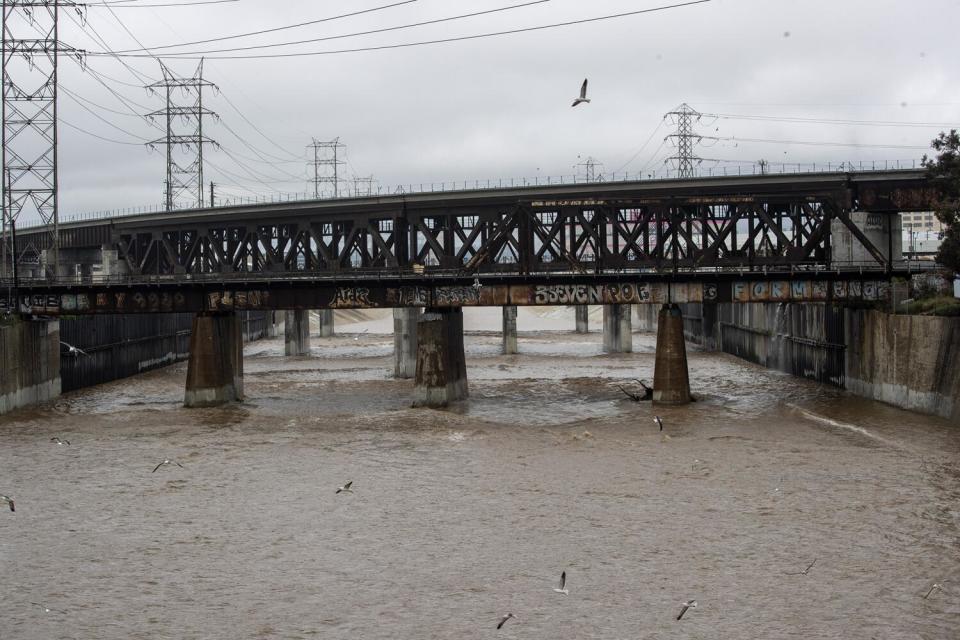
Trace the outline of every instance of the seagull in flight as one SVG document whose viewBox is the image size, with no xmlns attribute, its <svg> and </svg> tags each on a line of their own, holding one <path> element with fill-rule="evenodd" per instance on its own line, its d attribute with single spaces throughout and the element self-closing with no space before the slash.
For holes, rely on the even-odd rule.
<svg viewBox="0 0 960 640">
<path fill-rule="evenodd" d="M 85 351 L 79 348 L 62 341 L 59 343 L 67 348 L 67 353 L 72 356 L 75 357 L 79 355 L 89 355 Z"/>
<path fill-rule="evenodd" d="M 351 484 L 352 486 L 352 481 L 347 481 L 343 486 L 339 487 L 335 493 L 338 494 L 342 492 L 348 492 L 352 493 Z"/>
<path fill-rule="evenodd" d="M 662 432 L 663 430 L 663 424 L 662 420 L 659 415 L 654 417 L 654 422 L 658 424 L 659 426 L 659 431 Z"/>
<path fill-rule="evenodd" d="M 684 615 L 688 609 L 695 608 L 698 606 L 697 600 L 690 600 L 682 603 L 682 608 L 676 619 L 679 621 Z"/>
<path fill-rule="evenodd" d="M 353 337 L 354 341 L 358 341 L 361 334 L 362 335 L 363 335 L 367 333 L 369 329 L 365 329 L 359 333 L 359 334 Z"/>
<path fill-rule="evenodd" d="M 15 504 L 13 499 L 9 497 L 4 495 L 0 495 L 0 502 L 4 502 L 8 504 L 11 512 L 15 512 Z"/>
<path fill-rule="evenodd" d="M 153 469 L 152 473 L 156 472 L 159 468 L 166 465 L 175 464 L 183 469 L 183 465 L 178 462 L 174 460 L 165 459 L 160 463 Z"/>
<path fill-rule="evenodd" d="M 512 613 L 508 613 L 503 616 L 497 626 L 498 631 L 505 623 L 507 622 L 506 621 L 512 618 L 518 618 Z"/>
<path fill-rule="evenodd" d="M 815 558 L 804 570 L 800 572 L 790 573 L 787 575 L 807 575 L 812 568 L 817 562 L 817 558 Z"/>
<path fill-rule="evenodd" d="M 68 440 L 64 440 L 56 436 L 50 439 L 51 442 L 55 442 L 56 444 L 61 446 L 66 445 L 70 445 L 70 442 Z"/>
<path fill-rule="evenodd" d="M 566 577 L 566 573 L 567 572 L 563 571 L 560 579 L 559 588 L 555 588 L 553 589 L 555 592 L 567 595 L 569 594 L 569 590 L 565 587 Z"/>
<path fill-rule="evenodd" d="M 592 101 L 586 97 L 587 91 L 588 79 L 584 79 L 583 83 L 581 87 L 579 97 L 575 99 L 571 106 L 571 107 L 575 107 L 582 103 L 589 103 Z"/>
<path fill-rule="evenodd" d="M 936 590 L 942 590 L 942 586 L 938 583 L 934 583 L 924 597 L 924 599 L 928 599 L 931 594 Z"/>
<path fill-rule="evenodd" d="M 40 603 L 32 602 L 30 604 L 37 606 L 43 609 L 44 613 L 53 613 L 66 614 L 67 612 L 62 610 L 51 609 Z"/>
</svg>

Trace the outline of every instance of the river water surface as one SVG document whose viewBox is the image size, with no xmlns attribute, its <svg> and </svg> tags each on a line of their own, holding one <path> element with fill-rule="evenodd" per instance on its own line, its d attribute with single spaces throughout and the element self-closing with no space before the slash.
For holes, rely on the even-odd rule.
<svg viewBox="0 0 960 640">
<path fill-rule="evenodd" d="M 692 385 L 700 401 L 682 409 L 658 408 L 666 429 L 659 433 L 649 404 L 631 402 L 616 387 L 652 378 L 654 337 L 636 335 L 634 355 L 601 354 L 598 335 L 547 332 L 521 335 L 519 356 L 500 356 L 497 334 L 467 336 L 470 401 L 447 411 L 409 409 L 412 382 L 389 379 L 393 336 L 370 333 L 314 341 L 312 358 L 284 359 L 280 339 L 246 345 L 246 403 L 207 411 L 181 408 L 186 364 L 66 395 L 53 405 L 0 417 L 0 492 L 16 499 L 17 512 L 0 511 L 0 640 L 415 638 L 729 638 L 958 639 L 960 630 L 960 428 L 943 420 L 910 413 L 750 365 L 723 354 L 689 352 Z M 700 605 L 677 622 L 680 603 L 693 597 Z M 565 569 L 570 595 L 552 592 Z M 508 611 L 518 616 L 497 632 L 496 623 Z M 184 466 L 152 468 L 167 457 Z M 349 479 L 355 493 L 334 494 Z M 924 599 L 933 582 L 944 586 Z"/>
</svg>

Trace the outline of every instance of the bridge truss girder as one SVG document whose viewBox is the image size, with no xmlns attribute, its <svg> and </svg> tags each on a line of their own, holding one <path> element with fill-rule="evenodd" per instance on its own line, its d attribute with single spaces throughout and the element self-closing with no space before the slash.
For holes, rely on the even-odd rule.
<svg viewBox="0 0 960 640">
<path fill-rule="evenodd" d="M 876 268 L 890 269 L 887 258 L 852 222 L 839 197 L 804 197 L 789 198 L 710 197 L 699 200 L 620 200 L 525 202 L 493 206 L 456 206 L 372 211 L 368 213 L 297 212 L 266 221 L 259 219 L 193 223 L 188 220 L 159 227 L 115 229 L 114 245 L 132 275 L 161 275 L 231 273 L 321 273 L 361 271 L 454 270 L 466 273 L 514 273 L 528 275 L 559 273 L 595 273 L 637 270 L 664 272 L 683 270 L 749 270 L 805 268 L 841 268 L 831 258 L 831 226 L 836 220 L 847 227 L 877 261 Z"/>
</svg>

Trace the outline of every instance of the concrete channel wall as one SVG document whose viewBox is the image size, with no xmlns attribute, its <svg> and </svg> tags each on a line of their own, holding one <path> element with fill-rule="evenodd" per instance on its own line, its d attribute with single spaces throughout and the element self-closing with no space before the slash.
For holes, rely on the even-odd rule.
<svg viewBox="0 0 960 640">
<path fill-rule="evenodd" d="M 71 356 L 64 353 L 61 363 L 62 390 L 66 392 L 124 378 L 188 359 L 193 313 L 167 314 L 137 314 L 63 317 L 60 323 L 61 340 L 84 351 L 86 355 Z M 267 311 L 245 311 L 240 313 L 244 341 L 260 339 L 265 336 Z"/>
<path fill-rule="evenodd" d="M 55 321 L 24 321 L 10 318 L 0 323 L 0 414 L 22 407 L 47 401 L 58 396 L 61 390 L 59 342 L 59 323 Z"/>
<path fill-rule="evenodd" d="M 685 338 L 710 350 L 719 350 L 769 368 L 847 389 L 855 394 L 916 411 L 937 415 L 960 422 L 960 318 L 895 315 L 869 309 L 854 309 L 828 304 L 752 303 L 748 304 L 684 305 Z"/>
</svg>

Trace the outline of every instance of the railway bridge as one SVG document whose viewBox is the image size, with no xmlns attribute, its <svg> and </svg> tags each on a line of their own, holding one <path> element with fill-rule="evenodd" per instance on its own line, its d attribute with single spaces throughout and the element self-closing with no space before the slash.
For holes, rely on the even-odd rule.
<svg viewBox="0 0 960 640">
<path fill-rule="evenodd" d="M 506 350 L 516 343 L 516 305 L 577 305 L 579 324 L 586 321 L 586 305 L 604 305 L 604 346 L 611 351 L 629 350 L 630 304 L 661 304 L 654 399 L 680 403 L 690 400 L 679 304 L 766 301 L 878 303 L 889 299 L 892 281 L 911 272 L 901 253 L 899 212 L 928 210 L 935 190 L 922 169 L 592 183 L 409 194 L 199 209 L 77 222 L 20 231 L 13 245 L 17 268 L 4 274 L 0 311 L 36 317 L 89 314 L 195 312 L 185 403 L 191 406 L 216 404 L 242 398 L 242 359 L 235 312 L 254 309 L 286 311 L 287 354 L 308 352 L 308 310 L 320 310 L 322 323 L 332 323 L 332 308 L 394 308 L 398 375 L 416 376 L 415 404 L 442 405 L 467 395 L 462 333 L 462 307 L 503 306 Z"/>
</svg>

